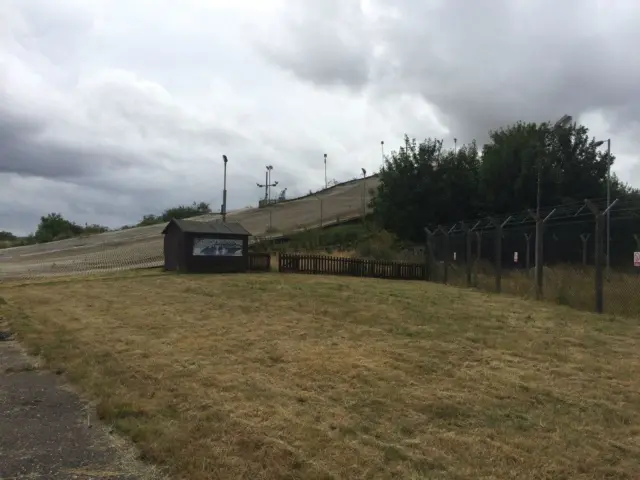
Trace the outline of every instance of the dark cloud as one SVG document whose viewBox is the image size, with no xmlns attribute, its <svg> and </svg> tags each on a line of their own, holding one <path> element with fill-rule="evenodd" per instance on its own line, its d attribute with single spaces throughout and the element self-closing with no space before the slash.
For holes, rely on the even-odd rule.
<svg viewBox="0 0 640 480">
<path fill-rule="evenodd" d="M 360 88 L 369 81 L 370 58 L 372 53 L 364 15 L 359 2 L 339 0 L 325 0 L 321 2 L 310 2 L 306 1 L 290 3 L 282 20 L 284 28 L 271 37 L 272 43 L 260 44 L 256 45 L 269 59 L 294 72 L 301 78 L 326 85 L 343 86 L 354 89 Z"/>
<path fill-rule="evenodd" d="M 400 144 L 402 135 L 443 136 L 446 128 L 461 142 L 483 138 L 489 129 L 517 120 L 545 120 L 565 114 L 602 113 L 602 134 L 625 133 L 613 143 L 631 159 L 635 158 L 640 130 L 638 92 L 640 58 L 635 53 L 639 5 L 635 2 L 610 2 L 604 12 L 597 0 L 536 1 L 390 0 L 304 0 L 281 3 L 282 8 L 260 1 L 212 2 L 187 1 L 188 8 L 177 7 L 169 0 L 156 0 L 150 17 L 148 1 L 134 0 L 115 5 L 79 0 L 5 0 L 0 6 L 0 226 L 23 233 L 33 229 L 41 214 L 57 210 L 75 221 L 117 226 L 177 204 L 203 200 L 217 210 L 221 202 L 222 174 L 221 153 L 229 156 L 229 208 L 255 204 L 263 194 L 254 184 L 263 181 L 265 164 L 274 165 L 274 179 L 293 196 L 324 184 L 322 153 L 329 153 L 329 178 L 346 179 L 358 175 L 362 166 L 372 172 L 380 163 L 380 139 L 388 151 Z M 639 171 L 627 162 L 626 170 L 637 176 Z"/>
<path fill-rule="evenodd" d="M 635 53 L 635 45 L 640 44 L 640 5 L 634 2 L 612 3 L 602 10 L 602 2 L 585 0 L 516 2 L 509 0 L 466 1 L 372 0 L 372 9 L 381 12 L 377 20 L 369 19 L 370 26 L 359 31 L 369 37 L 345 49 L 334 33 L 361 21 L 362 13 L 355 9 L 344 8 L 330 18 L 320 31 L 314 28 L 314 13 L 309 13 L 321 3 L 305 2 L 308 13 L 290 32 L 297 56 L 280 62 L 281 66 L 319 85 L 330 85 L 340 81 L 389 94 L 416 92 L 438 110 L 440 117 L 458 139 L 485 138 L 488 130 L 519 119 L 549 120 L 567 113 L 577 116 L 591 110 L 602 110 L 617 130 L 640 118 L 640 58 Z M 323 55 L 314 55 L 315 45 L 325 45 Z M 361 65 L 363 61 L 370 63 L 355 70 L 342 67 L 345 65 Z M 359 71 L 371 71 L 365 80 Z M 379 55 L 370 54 L 374 46 L 378 47 Z M 333 72 L 329 79 L 321 72 Z"/>
<path fill-rule="evenodd" d="M 98 148 L 92 145 L 73 145 L 73 142 L 61 142 L 46 137 L 47 125 L 42 119 L 22 117 L 3 109 L 0 104 L 0 169 L 0 173 L 14 173 L 20 175 L 69 180 L 74 179 L 78 180 L 89 175 L 95 175 L 107 170 L 122 169 L 140 162 L 140 158 L 135 158 L 115 146 L 111 150 Z"/>
</svg>

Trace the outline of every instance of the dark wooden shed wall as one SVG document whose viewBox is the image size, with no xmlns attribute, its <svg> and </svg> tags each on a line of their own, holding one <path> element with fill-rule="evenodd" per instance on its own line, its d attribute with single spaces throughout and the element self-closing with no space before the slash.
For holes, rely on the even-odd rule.
<svg viewBox="0 0 640 480">
<path fill-rule="evenodd" d="M 166 231 L 164 241 L 165 270 L 199 273 L 205 273 L 209 272 L 216 273 L 243 272 L 248 270 L 249 264 L 249 242 L 248 235 L 214 233 L 199 233 L 183 232 L 176 224 L 170 224 Z M 238 239 L 243 241 L 243 256 L 193 256 L 193 246 L 195 238 L 230 239 Z"/>
</svg>

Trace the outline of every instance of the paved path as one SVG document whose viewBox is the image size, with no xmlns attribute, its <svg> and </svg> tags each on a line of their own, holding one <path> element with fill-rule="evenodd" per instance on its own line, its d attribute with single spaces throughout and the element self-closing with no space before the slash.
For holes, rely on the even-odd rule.
<svg viewBox="0 0 640 480">
<path fill-rule="evenodd" d="M 14 340 L 6 338 L 6 327 L 0 318 L 0 479 L 103 479 L 118 480 L 159 479 L 164 478 L 159 471 L 136 460 L 136 453 L 121 440 L 109 434 L 107 428 L 86 412 L 93 412 L 76 395 L 64 387 L 60 377 L 50 372 L 39 370 L 33 360 L 26 356 Z"/>
</svg>

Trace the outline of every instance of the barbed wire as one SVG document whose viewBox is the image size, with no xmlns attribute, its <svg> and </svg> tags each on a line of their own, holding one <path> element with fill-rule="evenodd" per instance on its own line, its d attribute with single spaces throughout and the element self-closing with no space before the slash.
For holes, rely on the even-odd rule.
<svg viewBox="0 0 640 480">
<path fill-rule="evenodd" d="M 578 201 L 567 202 L 550 207 L 540 208 L 540 218 L 545 220 L 546 227 L 562 225 L 569 225 L 582 222 L 583 223 L 595 222 L 595 215 L 592 209 L 601 214 L 610 208 L 608 214 L 610 221 L 633 220 L 640 220 L 640 201 L 631 198 L 617 199 L 610 202 L 605 197 Z M 499 215 L 490 215 L 476 218 L 472 220 L 464 220 L 448 225 L 431 225 L 426 228 L 433 233 L 445 231 L 450 234 L 463 234 L 469 231 L 479 232 L 496 230 L 498 224 L 502 225 L 505 230 L 511 230 L 517 228 L 533 228 L 536 223 L 536 214 L 534 209 L 527 209 L 522 211 Z"/>
</svg>

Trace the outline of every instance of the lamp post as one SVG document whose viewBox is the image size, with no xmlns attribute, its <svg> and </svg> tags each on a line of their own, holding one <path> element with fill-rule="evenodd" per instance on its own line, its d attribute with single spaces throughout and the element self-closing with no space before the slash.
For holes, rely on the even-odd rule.
<svg viewBox="0 0 640 480">
<path fill-rule="evenodd" d="M 546 154 L 546 141 L 549 133 L 555 133 L 557 129 L 566 125 L 572 121 L 572 117 L 568 115 L 563 115 L 551 128 L 550 130 L 544 129 L 541 133 L 539 140 L 540 145 L 543 151 L 537 155 L 537 181 L 536 204 L 536 225 L 535 248 L 535 271 L 536 293 L 536 298 L 541 300 L 542 294 L 542 280 L 543 270 L 542 266 L 543 246 L 542 240 L 543 230 L 543 221 L 541 218 L 541 192 L 542 170 L 542 156 Z"/>
<path fill-rule="evenodd" d="M 363 177 L 363 192 L 362 196 L 363 210 L 362 217 L 364 222 L 366 214 L 366 170 L 363 168 L 361 168 L 362 173 Z"/>
<path fill-rule="evenodd" d="M 606 141 L 607 145 L 607 167 L 606 190 L 607 203 L 606 220 L 606 233 L 607 237 L 606 242 L 606 275 L 608 280 L 610 276 L 610 209 L 609 208 L 611 204 L 611 140 L 610 138 L 605 141 L 599 141 L 594 144 L 595 147 L 601 147 Z"/>
<path fill-rule="evenodd" d="M 260 188 L 265 188 L 265 197 L 264 201 L 267 206 L 270 202 L 270 187 L 274 187 L 278 185 L 277 181 L 271 183 L 271 171 L 273 170 L 273 166 L 267 164 L 265 175 L 265 184 L 261 184 L 257 183 L 255 184 Z"/>
<path fill-rule="evenodd" d="M 316 194 L 312 195 L 319 201 L 320 209 L 320 221 L 319 226 L 322 227 L 323 227 L 323 199 Z"/>
<path fill-rule="evenodd" d="M 325 189 L 328 188 L 327 175 L 327 155 L 325 152 L 324 157 L 324 167 L 325 185 Z"/>
<path fill-rule="evenodd" d="M 271 186 L 275 186 L 276 185 L 271 185 L 271 171 L 273 170 L 273 166 L 271 165 L 267 165 L 266 167 L 268 175 L 267 180 L 267 185 L 268 191 L 267 198 L 267 202 L 270 203 L 270 192 Z"/>
<path fill-rule="evenodd" d="M 384 159 L 385 161 L 384 152 L 384 142 L 382 139 L 381 144 L 381 152 L 382 166 L 384 166 Z"/>
<path fill-rule="evenodd" d="M 452 139 L 454 140 L 454 154 L 457 154 L 457 138 Z"/>
<path fill-rule="evenodd" d="M 227 164 L 228 160 L 226 155 L 222 155 L 224 165 L 223 186 L 223 200 L 221 210 L 222 218 L 223 223 L 226 221 L 227 201 L 227 190 L 226 186 L 227 170 Z"/>
</svg>

